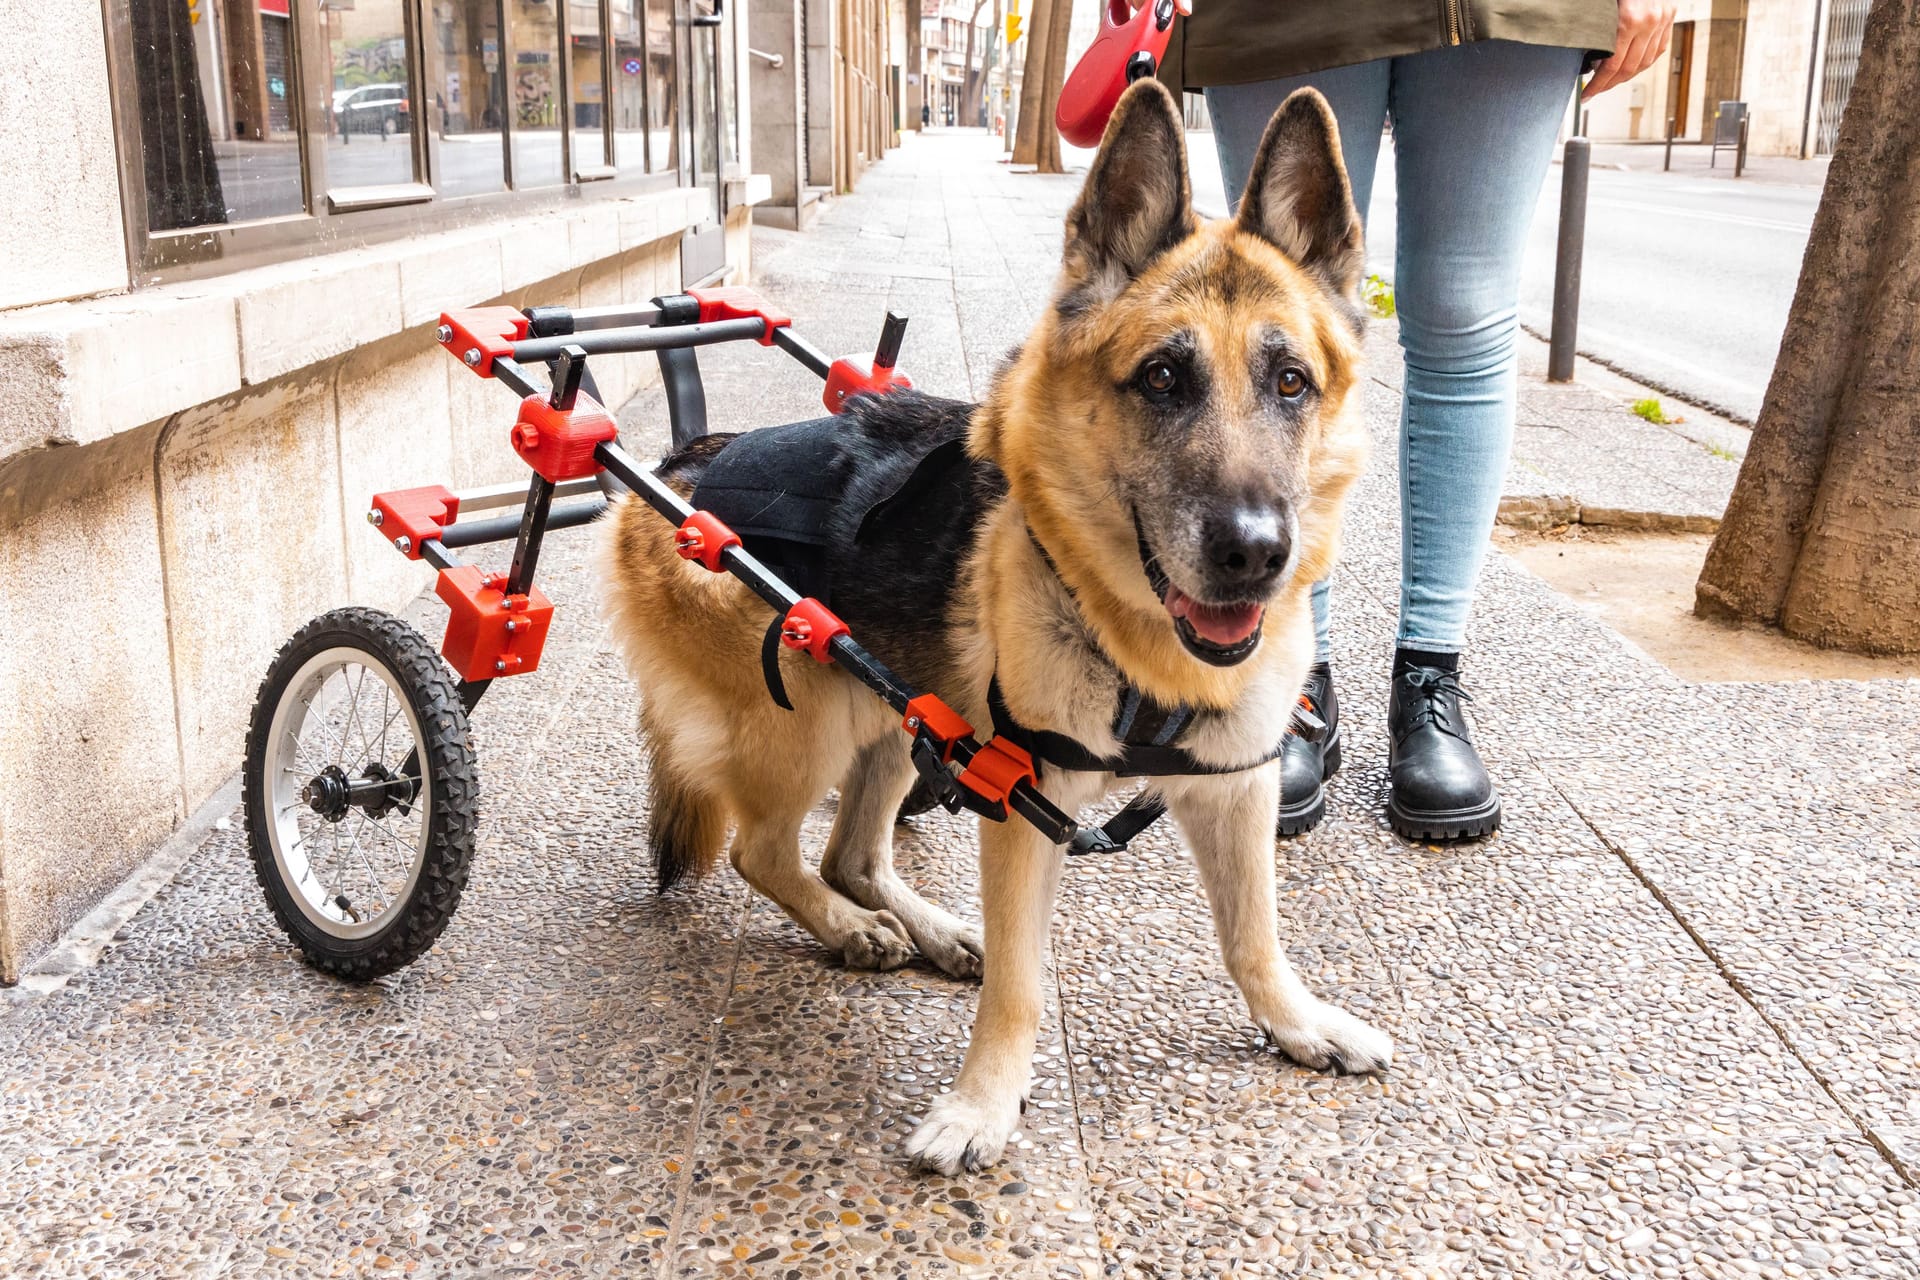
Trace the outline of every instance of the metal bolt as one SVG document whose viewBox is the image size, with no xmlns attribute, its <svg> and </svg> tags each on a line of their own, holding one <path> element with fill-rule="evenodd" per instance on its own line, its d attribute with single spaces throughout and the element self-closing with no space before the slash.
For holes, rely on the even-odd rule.
<svg viewBox="0 0 1920 1280">
<path fill-rule="evenodd" d="M 436 335 L 437 339 L 440 343 L 444 344 L 450 341 L 452 336 L 452 330 L 450 326 L 446 324 L 440 324 L 436 330 Z"/>
<path fill-rule="evenodd" d="M 497 673 L 505 673 L 507 666 L 506 662 L 504 658 L 498 658 L 494 664 L 494 668 Z"/>
<path fill-rule="evenodd" d="M 405 536 L 401 536 L 394 539 L 393 546 L 403 553 L 410 552 L 412 544 L 410 538 Z"/>
<path fill-rule="evenodd" d="M 922 722 L 918 716 L 909 716 L 905 722 L 905 727 L 911 731 L 916 731 L 920 727 Z"/>
<path fill-rule="evenodd" d="M 477 367 L 481 362 L 482 354 L 478 348 L 469 348 L 464 354 L 463 358 L 465 363 L 470 366 Z"/>
<path fill-rule="evenodd" d="M 379 527 L 383 522 L 383 513 L 378 509 L 372 509 L 367 512 L 367 520 L 372 526 Z"/>
<path fill-rule="evenodd" d="M 505 623 L 505 630 L 510 634 L 515 633 L 518 629 L 519 624 L 517 620 L 509 618 Z"/>
</svg>

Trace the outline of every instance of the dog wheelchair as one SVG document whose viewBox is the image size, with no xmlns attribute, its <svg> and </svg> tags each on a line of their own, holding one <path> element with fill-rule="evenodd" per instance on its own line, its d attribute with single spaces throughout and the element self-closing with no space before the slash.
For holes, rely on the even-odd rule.
<svg viewBox="0 0 1920 1280">
<path fill-rule="evenodd" d="M 1118 848 L 1159 810 L 1133 805 L 1105 828 L 1081 828 L 1039 792 L 1034 756 L 1003 734 L 980 742 L 971 725 L 936 694 L 912 688 L 871 654 L 820 600 L 797 593 L 712 512 L 697 509 L 621 447 L 614 419 L 597 398 L 586 362 L 592 355 L 653 352 L 660 362 L 675 448 L 706 433 L 705 401 L 695 352 L 701 345 L 749 341 L 780 350 L 825 380 L 825 406 L 838 414 L 852 398 L 912 385 L 895 367 L 907 320 L 891 313 L 872 355 L 832 359 L 794 332 L 789 319 L 748 288 L 717 288 L 661 297 L 646 306 L 584 309 L 485 307 L 443 313 L 437 340 L 475 375 L 500 382 L 522 398 L 509 443 L 533 473 L 527 483 L 455 493 L 439 485 L 375 494 L 366 519 L 395 552 L 438 570 L 435 592 L 451 612 L 440 650 L 400 617 L 360 606 L 334 610 L 302 626 L 273 659 L 252 709 L 243 772 L 243 806 L 250 856 L 274 915 L 310 964 L 344 978 L 366 981 L 405 966 L 428 950 L 451 918 L 466 885 L 478 826 L 479 788 L 469 719 L 493 680 L 536 672 L 555 610 L 534 579 L 546 533 L 590 523 L 626 490 L 674 524 L 677 553 L 704 569 L 737 577 L 776 612 L 778 643 L 849 672 L 898 712 L 926 795 L 952 813 L 965 809 L 999 822 L 1016 815 L 1074 853 Z M 513 546 L 505 571 L 487 571 L 457 553 L 502 542 Z"/>
</svg>

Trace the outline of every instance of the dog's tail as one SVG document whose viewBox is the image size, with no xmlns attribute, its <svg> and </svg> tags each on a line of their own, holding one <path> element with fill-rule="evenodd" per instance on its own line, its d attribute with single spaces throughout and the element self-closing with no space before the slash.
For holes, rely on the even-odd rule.
<svg viewBox="0 0 1920 1280">
<path fill-rule="evenodd" d="M 664 893 L 690 873 L 699 878 L 709 872 L 720 857 L 727 835 L 728 813 L 719 796 L 691 781 L 673 765 L 669 739 L 659 734 L 647 733 L 649 761 L 649 845 L 660 891 Z"/>
</svg>

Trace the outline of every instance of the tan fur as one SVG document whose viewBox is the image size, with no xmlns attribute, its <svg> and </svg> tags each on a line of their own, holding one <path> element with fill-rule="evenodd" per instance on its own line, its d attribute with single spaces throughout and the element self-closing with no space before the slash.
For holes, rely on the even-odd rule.
<svg viewBox="0 0 1920 1280">
<path fill-rule="evenodd" d="M 957 687 L 938 691 L 979 726 L 986 724 L 985 688 L 996 671 L 1015 717 L 1108 751 L 1120 674 L 1159 701 L 1211 709 L 1184 743 L 1196 756 L 1224 766 L 1262 757 L 1284 731 L 1312 653 L 1308 591 L 1333 566 L 1344 497 L 1364 463 L 1356 335 L 1328 292 L 1328 274 L 1291 261 L 1261 229 L 1230 221 L 1192 227 L 1190 213 L 1178 241 L 1146 262 L 1115 263 L 1070 239 L 1059 293 L 1095 302 L 1049 310 L 975 416 L 969 447 L 1004 470 L 1010 496 L 986 517 L 963 575 L 959 618 L 943 668 L 960 673 Z M 643 693 L 658 805 L 693 815 L 700 842 L 717 845 L 715 823 L 734 822 L 733 865 L 847 964 L 889 968 L 909 958 L 909 940 L 949 973 L 980 971 L 980 934 L 908 890 L 891 868 L 891 816 L 913 779 L 895 716 L 851 677 L 785 652 L 781 669 L 796 712 L 774 710 L 760 678 L 759 649 L 770 611 L 741 585 L 677 558 L 670 525 L 637 501 L 616 510 L 604 546 L 612 625 Z M 1118 465 L 1146 449 L 1126 399 L 1129 370 L 1177 330 L 1196 335 L 1203 355 L 1229 371 L 1247 363 L 1250 334 L 1283 330 L 1320 389 L 1320 407 L 1292 450 L 1299 477 L 1297 564 L 1268 604 L 1261 647 L 1240 666 L 1211 667 L 1186 652 L 1142 570 L 1132 515 L 1115 497 Z M 916 1162 L 948 1172 L 992 1161 L 1012 1131 L 1028 1081 L 1061 852 L 1021 821 L 981 824 L 981 883 L 987 948 L 979 1014 L 961 1078 L 908 1143 Z M 1272 836 L 1279 770 L 1272 764 L 1236 773 L 1167 780 L 1161 789 L 1198 859 L 1227 961 L 1256 1021 L 1290 1055 L 1308 1064 L 1380 1070 L 1392 1054 L 1386 1037 L 1309 994 L 1288 966 L 1275 934 Z M 1207 460 L 1225 476 L 1275 463 L 1254 388 L 1225 379 L 1219 391 L 1217 439 Z M 1129 128 L 1180 135 L 1166 94 L 1148 81 L 1125 96 L 1096 166 L 1151 168 L 1153 151 L 1116 145 Z M 804 815 L 837 783 L 841 808 L 819 875 L 805 866 L 797 840 Z M 1069 813 L 1107 793 L 1113 777 L 1047 771 L 1042 789 Z M 1289 128 L 1332 130 L 1318 98 L 1281 109 Z M 1122 251 L 1138 256 L 1152 229 L 1126 225 Z M 1186 208 L 1184 154 L 1179 154 L 1179 209 Z M 687 850 L 695 869 L 713 853 Z"/>
</svg>

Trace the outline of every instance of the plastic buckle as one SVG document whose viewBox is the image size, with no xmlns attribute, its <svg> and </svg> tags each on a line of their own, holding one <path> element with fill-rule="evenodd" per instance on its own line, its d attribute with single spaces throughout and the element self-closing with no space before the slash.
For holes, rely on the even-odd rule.
<svg viewBox="0 0 1920 1280">
<path fill-rule="evenodd" d="M 511 357 L 513 344 L 527 336 L 530 320 L 521 312 L 507 305 L 459 309 L 442 313 L 437 334 L 440 344 L 458 357 L 480 377 L 493 377 L 493 359 Z"/>
<path fill-rule="evenodd" d="M 677 529 L 675 535 L 675 550 L 682 558 L 699 563 L 711 572 L 724 572 L 723 554 L 728 547 L 743 545 L 739 536 L 710 511 L 696 510 Z"/>
<path fill-rule="evenodd" d="M 1072 837 L 1068 849 L 1069 856 L 1080 856 L 1124 852 L 1128 847 L 1127 843 L 1113 841 L 1102 826 L 1080 827 Z"/>
<path fill-rule="evenodd" d="M 593 476 L 603 469 L 594 455 L 599 444 L 617 437 L 617 424 L 593 398 L 580 394 L 571 409 L 557 409 L 540 395 L 530 395 L 522 401 L 518 419 L 511 432 L 511 443 L 516 453 L 529 467 L 552 483 Z"/>
<path fill-rule="evenodd" d="M 860 394 L 882 394 L 898 388 L 912 388 L 911 379 L 896 369 L 874 364 L 872 355 L 857 357 L 843 357 L 833 362 L 827 375 L 823 401 L 827 409 L 834 414 L 842 413 L 849 399 Z"/>
<path fill-rule="evenodd" d="M 387 540 L 411 560 L 420 560 L 422 546 L 426 541 L 443 537 L 445 525 L 453 523 L 458 513 L 459 498 L 445 487 L 437 485 L 378 494 L 373 497 L 368 519 Z"/>
<path fill-rule="evenodd" d="M 451 609 L 442 653 L 461 680 L 474 681 L 530 672 L 537 669 L 553 612 L 553 604 L 534 586 L 523 594 L 507 594 L 505 574 L 484 574 L 477 565 L 463 564 L 441 571 L 434 591 Z"/>
<path fill-rule="evenodd" d="M 781 634 L 782 643 L 790 648 L 807 651 L 818 663 L 832 662 L 831 645 L 836 636 L 851 634 L 847 625 L 816 599 L 807 597 L 793 605 L 783 620 Z"/>
<path fill-rule="evenodd" d="M 791 326 L 789 315 L 775 309 L 753 288 L 744 286 L 691 289 L 688 294 L 699 302 L 699 322 L 704 323 L 727 319 L 757 318 L 764 322 L 763 335 L 756 340 L 763 346 L 773 346 L 773 329 Z"/>
</svg>

